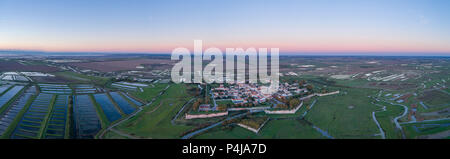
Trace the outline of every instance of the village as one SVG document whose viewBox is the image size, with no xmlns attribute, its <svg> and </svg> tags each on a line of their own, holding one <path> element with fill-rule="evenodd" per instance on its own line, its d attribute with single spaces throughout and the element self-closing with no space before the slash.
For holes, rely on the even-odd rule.
<svg viewBox="0 0 450 159">
<path fill-rule="evenodd" d="M 302 105 L 303 101 L 317 95 L 322 96 L 322 94 L 314 93 L 313 86 L 314 85 L 308 84 L 304 81 L 299 81 L 301 82 L 287 83 L 280 84 L 277 92 L 270 94 L 264 91 L 268 86 L 257 84 L 248 84 L 244 83 L 232 84 L 214 84 L 210 85 L 204 84 L 198 86 L 201 90 L 205 92 L 203 98 L 199 98 L 194 102 L 193 102 L 191 111 L 187 113 L 185 117 L 186 119 L 209 118 L 224 116 L 228 115 L 228 112 L 233 111 L 237 111 L 264 112 L 267 114 L 294 114 Z M 339 93 L 339 91 L 331 93 L 334 94 Z"/>
</svg>

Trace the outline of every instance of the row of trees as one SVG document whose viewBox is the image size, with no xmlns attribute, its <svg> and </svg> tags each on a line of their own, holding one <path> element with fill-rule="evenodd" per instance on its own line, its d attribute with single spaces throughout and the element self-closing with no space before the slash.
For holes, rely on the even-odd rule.
<svg viewBox="0 0 450 159">
<path fill-rule="evenodd" d="M 282 103 L 283 104 L 279 104 L 278 103 L 277 108 L 286 109 L 292 109 L 299 105 L 300 104 L 300 100 L 296 98 L 292 98 L 289 100 L 285 99 L 284 101 L 287 101 Z M 288 104 L 285 104 L 286 103 Z"/>
</svg>

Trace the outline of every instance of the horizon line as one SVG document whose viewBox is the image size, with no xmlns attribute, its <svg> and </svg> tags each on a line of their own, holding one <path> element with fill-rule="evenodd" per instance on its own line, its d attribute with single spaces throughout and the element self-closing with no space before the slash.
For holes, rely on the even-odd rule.
<svg viewBox="0 0 450 159">
<path fill-rule="evenodd" d="M 280 55 L 286 56 L 287 55 L 296 56 L 294 55 L 307 56 L 446 56 L 450 56 L 450 52 L 412 52 L 390 51 L 316 51 L 318 52 L 312 51 L 304 51 L 294 52 L 291 51 L 287 52 L 280 52 Z M 11 54 L 25 54 L 29 53 L 36 54 L 42 53 L 43 54 L 71 54 L 69 53 L 76 54 L 137 54 L 160 55 L 170 55 L 170 52 L 150 52 L 116 51 L 49 51 L 31 50 L 9 49 L 0 49 L 0 54 L 4 54 L 11 51 Z"/>
</svg>

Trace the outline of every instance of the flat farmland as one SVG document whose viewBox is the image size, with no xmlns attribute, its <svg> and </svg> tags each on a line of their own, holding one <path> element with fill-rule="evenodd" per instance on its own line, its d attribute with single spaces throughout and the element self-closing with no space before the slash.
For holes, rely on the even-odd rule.
<svg viewBox="0 0 450 159">
<path fill-rule="evenodd" d="M 402 136 L 400 130 L 396 128 L 394 121 L 395 117 L 399 116 L 404 112 L 404 108 L 402 106 L 394 105 L 384 102 L 379 101 L 381 102 L 377 102 L 378 105 L 380 110 L 375 113 L 375 115 L 381 126 L 381 127 L 385 133 L 387 139 L 400 139 Z M 385 106 L 386 110 L 384 111 L 381 107 L 381 106 Z"/>
<path fill-rule="evenodd" d="M 77 67 L 84 69 L 89 69 L 98 71 L 103 72 L 125 71 L 130 70 L 136 70 L 136 67 L 142 65 L 148 65 L 152 66 L 155 65 L 162 66 L 166 66 L 167 68 L 171 68 L 172 64 L 173 64 L 177 61 L 172 61 L 169 59 L 134 59 L 136 60 L 131 60 L 111 61 L 92 62 L 74 63 L 70 63 L 69 65 Z"/>
<path fill-rule="evenodd" d="M 172 119 L 182 107 L 191 97 L 186 92 L 186 86 L 181 84 L 177 84 L 171 86 L 165 93 L 154 101 L 149 107 L 145 107 L 144 110 L 134 117 L 116 127 L 120 131 L 137 137 L 144 138 L 163 138 L 161 139 L 179 138 L 182 133 L 189 130 L 193 128 L 192 126 L 179 125 L 175 125 L 171 123 Z"/>
<path fill-rule="evenodd" d="M 0 72 L 13 71 L 26 71 L 45 72 L 54 72 L 59 71 L 59 68 L 55 67 L 53 67 L 41 64 L 33 65 L 24 65 L 20 63 L 13 61 L 0 61 Z"/>
<path fill-rule="evenodd" d="M 440 139 L 450 137 L 450 120 L 446 119 L 448 120 L 432 121 L 422 122 L 407 124 L 403 124 L 402 127 L 403 125 L 405 131 L 405 135 L 409 138 L 414 139 L 418 138 L 427 139 Z"/>
<path fill-rule="evenodd" d="M 262 128 L 258 134 L 255 133 L 238 126 L 234 126 L 230 128 L 221 127 L 213 129 L 194 138 L 199 139 L 323 139 L 327 138 L 323 136 L 310 125 L 302 120 L 271 120 Z"/>
<path fill-rule="evenodd" d="M 101 85 L 105 85 L 109 80 L 109 78 L 103 77 L 89 76 L 73 72 L 67 71 L 63 72 L 61 72 L 53 73 L 57 76 L 54 78 L 59 78 L 68 81 L 74 81 L 78 83 L 91 83 Z"/>
<path fill-rule="evenodd" d="M 154 97 L 155 97 L 163 90 L 169 85 L 167 84 L 159 84 L 159 83 L 148 87 L 144 87 L 143 90 L 145 91 L 141 92 L 139 91 L 131 92 L 131 95 L 140 99 L 147 102 L 151 101 Z"/>
<path fill-rule="evenodd" d="M 420 100 L 426 103 L 429 107 L 433 108 L 440 107 L 444 107 L 449 106 L 450 102 L 450 95 L 442 91 L 438 90 L 431 90 L 433 91 L 428 91 L 424 92 L 424 95 L 419 97 L 419 101 Z"/>
<path fill-rule="evenodd" d="M 343 89 L 340 94 L 321 97 L 317 98 L 315 105 L 309 112 L 305 118 L 305 119 L 321 129 L 328 132 L 332 136 L 336 138 L 379 138 L 373 134 L 380 133 L 376 125 L 372 118 L 372 112 L 378 110 L 379 106 L 371 104 L 371 99 L 367 96 L 376 94 L 376 90 L 364 89 Z"/>
</svg>

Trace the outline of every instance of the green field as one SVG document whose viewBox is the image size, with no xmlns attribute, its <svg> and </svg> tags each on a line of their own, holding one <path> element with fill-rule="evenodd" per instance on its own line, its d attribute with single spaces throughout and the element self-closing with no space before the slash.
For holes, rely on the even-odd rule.
<svg viewBox="0 0 450 159">
<path fill-rule="evenodd" d="M 413 138 L 411 139 L 417 138 L 421 137 L 419 136 L 435 134 L 441 132 L 450 130 L 450 124 L 449 126 L 450 120 L 440 120 L 442 121 L 438 121 L 424 122 L 420 123 L 406 124 L 402 125 L 405 131 L 405 136 L 406 134 L 407 138 Z M 417 128 L 416 130 L 414 127 L 415 125 Z M 426 126 L 427 127 L 422 127 L 422 126 Z"/>
<path fill-rule="evenodd" d="M 306 100 L 302 102 L 304 102 L 301 108 L 294 114 L 265 114 L 268 116 L 275 119 L 278 118 L 298 118 L 302 117 L 306 110 L 307 111 L 308 109 L 311 105 L 314 100 L 315 99 L 310 99 L 312 100 Z"/>
<path fill-rule="evenodd" d="M 432 90 L 434 91 L 430 91 L 424 92 L 424 95 L 418 98 L 421 100 L 426 104 L 431 107 L 437 107 L 448 106 L 450 103 L 450 95 L 442 91 L 436 90 Z"/>
<path fill-rule="evenodd" d="M 171 120 L 181 108 L 191 97 L 186 92 L 186 86 L 181 84 L 177 84 L 175 85 L 171 85 L 167 92 L 160 97 L 155 100 L 149 107 L 145 107 L 143 111 L 136 116 L 125 122 L 121 124 L 117 127 L 118 130 L 131 135 L 140 137 L 145 138 L 161 138 L 166 139 L 175 138 L 179 138 L 182 133 L 193 128 L 194 127 L 189 126 L 179 125 L 172 125 Z"/>
<path fill-rule="evenodd" d="M 272 120 L 267 122 L 265 126 L 261 129 L 259 133 L 257 134 L 239 126 L 227 127 L 221 126 L 223 127 L 216 128 L 209 131 L 194 138 L 197 139 L 311 139 L 326 138 L 323 136 L 304 121 L 300 120 Z"/>
<path fill-rule="evenodd" d="M 92 76 L 85 75 L 73 72 L 67 71 L 64 72 L 59 72 L 55 73 L 56 76 L 60 76 L 64 78 L 73 80 L 78 81 L 81 83 L 92 83 L 98 85 L 105 85 L 111 80 L 108 78 Z"/>
<path fill-rule="evenodd" d="M 308 112 L 310 113 L 304 118 L 323 130 L 326 131 L 332 136 L 336 138 L 380 138 L 372 135 L 380 133 L 379 132 L 376 125 L 372 118 L 372 112 L 378 109 L 378 106 L 371 104 L 371 99 L 367 96 L 376 94 L 376 90 L 357 88 L 359 89 L 342 89 L 340 94 L 336 95 L 326 96 L 317 98 L 317 102 L 313 108 Z"/>
<path fill-rule="evenodd" d="M 109 131 L 105 133 L 104 138 L 115 139 L 128 139 L 128 138 L 118 134 L 112 131 Z"/>
<path fill-rule="evenodd" d="M 216 100 L 216 104 L 219 105 L 234 105 L 234 103 L 230 100 Z"/>
<path fill-rule="evenodd" d="M 143 88 L 144 91 L 142 92 L 138 91 L 134 92 L 130 92 L 133 96 L 147 102 L 149 102 L 155 97 L 163 90 L 167 87 L 168 84 L 163 84 L 157 83 L 159 84 L 153 84 L 153 86 L 151 86 Z"/>
<path fill-rule="evenodd" d="M 375 115 L 382 128 L 385 133 L 387 139 L 398 139 L 402 137 L 401 134 L 400 130 L 396 128 L 394 121 L 393 122 L 394 118 L 402 114 L 404 111 L 403 107 L 389 104 L 384 102 L 379 102 L 377 103 L 383 106 L 386 106 L 386 111 L 377 112 Z"/>
</svg>

